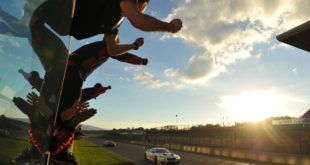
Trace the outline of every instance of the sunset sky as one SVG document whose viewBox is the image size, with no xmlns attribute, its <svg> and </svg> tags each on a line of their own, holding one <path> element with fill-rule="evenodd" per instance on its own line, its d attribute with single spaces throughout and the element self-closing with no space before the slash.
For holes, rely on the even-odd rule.
<svg viewBox="0 0 310 165">
<path fill-rule="evenodd" d="M 180 18 L 183 22 L 183 28 L 178 34 L 158 33 L 148 33 L 140 31 L 132 27 L 126 18 L 121 26 L 119 35 L 121 43 L 133 43 L 137 37 L 144 37 L 146 46 L 131 52 L 149 60 L 149 64 L 145 66 L 134 66 L 110 59 L 92 74 L 83 85 L 88 88 L 98 82 L 106 86 L 111 85 L 113 89 L 89 103 L 98 110 L 97 115 L 84 123 L 103 128 L 153 127 L 176 123 L 176 115 L 178 115 L 178 124 L 195 124 L 218 123 L 225 117 L 225 122 L 229 123 L 260 120 L 270 116 L 301 116 L 310 106 L 310 64 L 310 53 L 288 45 L 282 44 L 276 40 L 276 36 L 309 20 L 310 16 L 310 0 L 230 0 L 151 0 L 145 13 L 153 16 L 161 20 L 169 21 L 174 18 Z M 0 78 L 18 94 L 23 95 L 30 87 L 17 72 L 20 67 L 27 71 L 40 68 L 40 64 L 31 49 L 27 40 L 22 38 L 4 36 L 0 34 Z M 0 0 L 1 8 L 20 18 L 23 3 L 16 3 Z M 77 50 L 81 46 L 92 42 L 102 40 L 102 34 L 92 38 L 81 40 L 72 39 L 71 51 Z M 16 117 L 24 117 L 19 111 L 10 112 L 0 109 L 0 113 L 9 114 Z"/>
</svg>

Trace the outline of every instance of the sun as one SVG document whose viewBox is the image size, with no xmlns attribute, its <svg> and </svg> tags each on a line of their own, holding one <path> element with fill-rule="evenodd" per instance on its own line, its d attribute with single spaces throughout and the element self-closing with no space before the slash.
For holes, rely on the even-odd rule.
<svg viewBox="0 0 310 165">
<path fill-rule="evenodd" d="M 238 96 L 225 96 L 221 98 L 222 103 L 218 104 L 222 107 L 226 108 L 230 117 L 233 117 L 233 120 L 238 122 L 255 121 L 262 120 L 267 118 L 273 115 L 275 111 L 275 104 L 277 99 L 275 95 L 271 93 L 267 92 L 251 91 L 253 92 L 247 92 L 242 94 Z"/>
</svg>

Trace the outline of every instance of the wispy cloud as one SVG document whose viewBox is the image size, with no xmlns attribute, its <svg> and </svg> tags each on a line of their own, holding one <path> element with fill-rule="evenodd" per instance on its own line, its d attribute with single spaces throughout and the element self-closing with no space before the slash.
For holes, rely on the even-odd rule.
<svg viewBox="0 0 310 165">
<path fill-rule="evenodd" d="M 167 86 L 170 86 L 171 85 L 170 82 L 166 81 L 162 82 L 159 80 L 143 80 L 145 81 L 141 81 L 141 84 L 149 86 L 151 88 L 159 88 Z"/>
<path fill-rule="evenodd" d="M 1 54 L 4 53 L 3 46 L 0 45 L 0 52 Z"/>
<path fill-rule="evenodd" d="M 120 80 L 124 80 L 129 81 L 131 80 L 127 77 L 123 78 L 125 77 L 120 77 Z"/>
<path fill-rule="evenodd" d="M 8 40 L 11 44 L 12 46 L 16 47 L 20 47 L 21 46 L 19 42 L 15 40 L 11 39 L 8 39 Z"/>
<path fill-rule="evenodd" d="M 13 54 L 11 53 L 6 54 L 7 57 L 13 57 Z"/>
<path fill-rule="evenodd" d="M 139 66 L 138 65 L 135 69 L 136 72 L 142 71 L 143 69 L 143 67 Z"/>
<path fill-rule="evenodd" d="M 293 68 L 292 71 L 293 73 L 297 75 L 298 73 L 297 68 Z"/>
<path fill-rule="evenodd" d="M 153 10 L 152 9 L 151 14 L 152 16 L 156 17 L 158 14 L 158 12 Z"/>
<path fill-rule="evenodd" d="M 138 72 L 143 70 L 143 67 L 139 66 L 134 67 L 130 67 L 126 66 L 125 68 L 124 66 L 124 71 L 133 71 Z"/>
<path fill-rule="evenodd" d="M 165 70 L 164 73 L 167 77 L 174 77 L 178 75 L 179 75 L 180 71 L 179 69 L 174 70 L 173 68 L 169 68 Z"/>
<path fill-rule="evenodd" d="M 253 57 L 256 59 L 260 59 L 262 55 L 262 52 L 260 52 Z"/>
<path fill-rule="evenodd" d="M 144 73 L 136 74 L 134 75 L 133 80 L 137 81 L 140 83 L 138 84 L 144 85 L 150 88 L 157 88 L 168 87 L 172 87 L 176 89 L 178 89 L 184 87 L 184 83 L 180 82 L 178 83 L 172 80 L 172 81 L 163 80 L 155 79 L 155 77 L 152 73 L 146 72 L 142 72 Z M 128 80 L 129 82 L 129 79 L 121 77 L 121 80 Z M 170 72 L 176 72 L 171 69 L 171 68 L 167 70 L 169 71 L 168 72 L 172 71 Z M 164 71 L 166 72 L 168 71 Z"/>
<path fill-rule="evenodd" d="M 128 71 L 132 70 L 132 67 L 124 67 L 124 71 Z"/>
<path fill-rule="evenodd" d="M 148 72 L 144 72 L 140 74 L 135 74 L 134 78 L 132 79 L 134 80 L 138 80 L 151 79 L 155 76 L 154 75 Z"/>
</svg>

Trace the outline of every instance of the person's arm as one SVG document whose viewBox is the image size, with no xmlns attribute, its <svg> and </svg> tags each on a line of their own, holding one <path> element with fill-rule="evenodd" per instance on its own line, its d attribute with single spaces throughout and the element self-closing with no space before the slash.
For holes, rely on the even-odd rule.
<svg viewBox="0 0 310 165">
<path fill-rule="evenodd" d="M 77 112 L 75 116 L 72 119 L 69 124 L 72 127 L 76 129 L 77 129 L 81 122 L 85 121 L 92 117 L 93 116 L 97 113 L 97 110 L 92 108 L 91 109 L 87 109 L 80 112 Z"/>
<path fill-rule="evenodd" d="M 179 19 L 174 19 L 169 23 L 161 21 L 151 16 L 141 13 L 138 8 L 135 0 L 124 0 L 120 3 L 121 9 L 132 25 L 137 28 L 143 31 L 150 32 L 168 32 L 175 33 L 179 31 L 182 27 L 182 21 Z"/>
<path fill-rule="evenodd" d="M 117 60 L 123 62 L 135 65 L 147 65 L 148 63 L 148 59 L 146 58 L 142 58 L 133 54 L 129 53 L 126 53 L 120 56 L 113 56 L 112 58 Z"/>
<path fill-rule="evenodd" d="M 120 44 L 119 39 L 117 34 L 105 34 L 104 39 L 107 45 L 107 50 L 110 56 L 117 56 L 121 55 L 130 51 L 138 48 L 144 45 L 144 40 L 143 38 L 139 38 L 132 44 Z"/>
<path fill-rule="evenodd" d="M 94 94 L 94 99 L 95 99 L 100 95 L 106 92 L 106 91 L 111 89 L 111 86 L 110 85 L 106 87 L 102 87 L 96 90 Z"/>
</svg>

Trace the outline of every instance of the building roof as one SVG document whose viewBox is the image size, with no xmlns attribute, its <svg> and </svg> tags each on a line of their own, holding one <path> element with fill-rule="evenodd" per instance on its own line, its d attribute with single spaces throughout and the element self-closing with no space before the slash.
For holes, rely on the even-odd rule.
<svg viewBox="0 0 310 165">
<path fill-rule="evenodd" d="M 277 36 L 278 41 L 288 44 L 293 46 L 304 50 L 310 52 L 310 21 L 308 21 L 292 29 Z"/>
</svg>

